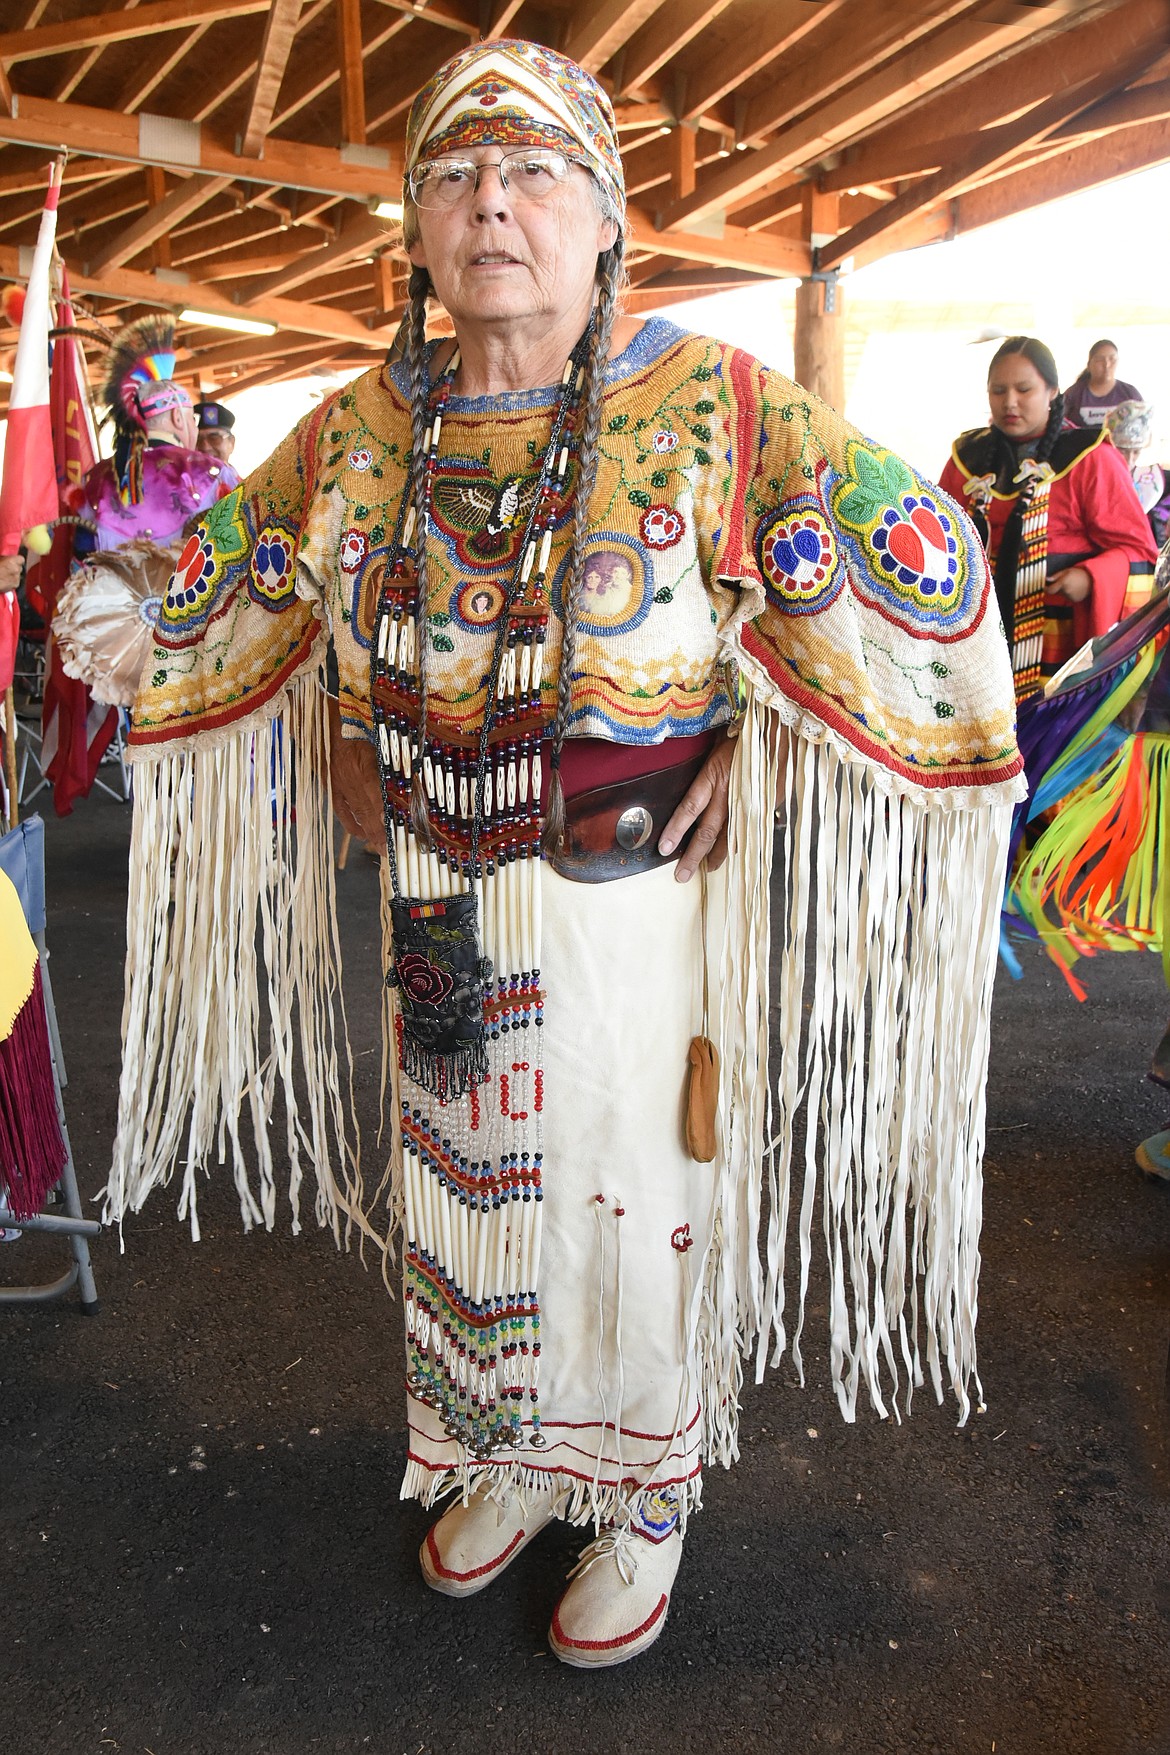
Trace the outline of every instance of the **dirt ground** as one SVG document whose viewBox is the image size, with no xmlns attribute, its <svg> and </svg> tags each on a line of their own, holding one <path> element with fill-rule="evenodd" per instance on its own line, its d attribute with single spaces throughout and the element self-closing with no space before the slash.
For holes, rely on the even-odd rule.
<svg viewBox="0 0 1170 1755">
<path fill-rule="evenodd" d="M 0 1311 L 0 1745 L 13 1755 L 411 1755 L 572 1751 L 900 1751 L 919 1755 L 1170 1755 L 1170 1412 L 1165 1395 L 1170 1318 L 1170 1188 L 1146 1184 L 1132 1165 L 1133 1142 L 1170 1121 L 1170 1099 L 1142 1076 L 1169 1007 L 1156 958 L 1130 955 L 1088 965 L 1089 1003 L 1078 1007 L 1049 966 L 1029 954 L 1023 983 L 999 982 L 994 1023 L 980 1332 L 986 1410 L 962 1430 L 924 1394 L 901 1426 L 866 1415 L 847 1428 L 824 1384 L 823 1305 L 815 1301 L 804 1391 L 786 1365 L 744 1396 L 740 1465 L 709 1474 L 662 1639 L 640 1662 L 595 1676 L 561 1667 L 545 1648 L 547 1622 L 580 1538 L 555 1528 L 483 1596 L 459 1605 L 428 1592 L 414 1562 L 426 1515 L 396 1498 L 403 1464 L 400 1315 L 379 1279 L 317 1232 L 243 1235 L 230 1190 L 208 1191 L 202 1243 L 193 1247 L 168 1195 L 95 1249 L 101 1313 L 83 1318 L 76 1303 Z M 105 798 L 48 827 L 50 950 L 69 1071 L 68 1116 L 84 1194 L 97 1191 L 107 1166 L 116 1100 L 129 812 Z M 376 885 L 373 864 L 358 856 L 340 879 L 362 1111 L 376 1109 Z M 60 1250 L 32 1238 L 0 1249 L 0 1278 L 42 1276 Z"/>
</svg>

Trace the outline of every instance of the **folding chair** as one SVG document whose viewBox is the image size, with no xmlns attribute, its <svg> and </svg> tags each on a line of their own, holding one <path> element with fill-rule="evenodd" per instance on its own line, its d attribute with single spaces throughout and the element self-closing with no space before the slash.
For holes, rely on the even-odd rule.
<svg viewBox="0 0 1170 1755">
<path fill-rule="evenodd" d="M 55 1234 L 68 1238 L 73 1261 L 56 1280 L 30 1285 L 0 1286 L 0 1304 L 39 1303 L 56 1299 L 78 1284 L 83 1312 L 92 1314 L 98 1311 L 97 1293 L 86 1240 L 101 1233 L 100 1223 L 83 1217 L 62 1097 L 66 1074 L 50 979 L 45 935 L 44 824 L 35 814 L 0 839 L 0 866 L 15 886 L 40 957 L 41 977 L 52 1056 L 57 1114 L 66 1149 L 66 1162 L 58 1183 L 64 1214 L 42 1213 L 21 1221 L 5 1211 L 0 1221 L 6 1229 Z"/>
</svg>

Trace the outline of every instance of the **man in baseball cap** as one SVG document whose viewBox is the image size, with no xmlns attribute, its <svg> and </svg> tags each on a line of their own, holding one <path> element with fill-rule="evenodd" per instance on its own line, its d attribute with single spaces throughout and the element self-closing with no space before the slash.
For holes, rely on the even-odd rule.
<svg viewBox="0 0 1170 1755">
<path fill-rule="evenodd" d="M 213 455 L 226 464 L 230 459 L 234 448 L 234 433 L 235 415 L 224 405 L 215 401 L 202 400 L 195 405 L 195 412 L 198 418 L 198 428 L 197 449 Z"/>
</svg>

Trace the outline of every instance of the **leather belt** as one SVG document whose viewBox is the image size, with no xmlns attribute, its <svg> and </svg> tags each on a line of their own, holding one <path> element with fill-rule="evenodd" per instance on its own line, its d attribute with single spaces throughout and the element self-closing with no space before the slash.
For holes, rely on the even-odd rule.
<svg viewBox="0 0 1170 1755">
<path fill-rule="evenodd" d="M 581 883 L 601 883 L 644 872 L 677 860 L 690 837 L 690 829 L 668 857 L 658 851 L 658 839 L 707 759 L 705 754 L 684 763 L 577 794 L 566 801 L 566 829 L 564 842 L 549 862 L 558 875 Z"/>
</svg>

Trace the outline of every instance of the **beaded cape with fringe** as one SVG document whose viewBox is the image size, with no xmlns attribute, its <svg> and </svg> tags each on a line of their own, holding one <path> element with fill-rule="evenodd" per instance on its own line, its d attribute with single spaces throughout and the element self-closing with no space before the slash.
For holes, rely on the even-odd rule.
<svg viewBox="0 0 1170 1755">
<path fill-rule="evenodd" d="M 1013 803 L 1022 796 L 1011 671 L 981 544 L 954 502 L 797 387 L 744 354 L 653 320 L 609 367 L 569 735 L 651 744 L 737 720 L 725 910 L 711 974 L 721 1084 L 709 1225 L 693 1242 L 684 1310 L 706 1458 L 733 1460 L 743 1359 L 800 1358 L 818 1215 L 829 1287 L 831 1375 L 844 1417 L 854 1419 L 863 1387 L 878 1412 L 899 1414 L 924 1379 L 965 1418 L 978 1388 L 975 1348 L 985 1071 L 1004 859 Z M 126 1060 L 110 1207 L 121 1218 L 185 1159 L 182 1204 L 193 1220 L 196 1180 L 229 1142 L 246 1222 L 274 1222 L 276 1160 L 262 1125 L 276 1088 L 283 1088 L 294 1207 L 304 1165 L 316 1170 L 321 1222 L 354 1221 L 360 1206 L 336 1004 L 340 980 L 329 847 L 323 660 L 331 629 L 347 732 L 369 737 L 372 618 L 409 466 L 410 418 L 404 386 L 390 366 L 358 380 L 312 415 L 244 485 L 213 509 L 170 592 L 135 714 L 137 893 L 128 961 Z M 445 1423 L 449 1462 L 406 1485 L 429 1501 L 490 1468 L 500 1484 L 551 1485 L 574 1516 L 601 1518 L 653 1491 L 653 1471 L 573 1476 L 542 1464 L 538 1375 L 530 1343 L 540 1308 L 533 1195 L 558 1172 L 540 1157 L 541 1008 L 573 1001 L 541 986 L 541 860 L 509 857 L 510 830 L 536 818 L 540 773 L 520 773 L 503 723 L 491 772 L 500 819 L 494 866 L 483 879 L 483 940 L 497 983 L 485 1000 L 494 1083 L 440 1109 L 393 1066 L 401 1124 L 392 1167 L 392 1221 L 404 1224 L 409 1393 Z M 448 404 L 429 549 L 429 733 L 437 847 L 415 846 L 403 811 L 401 855 L 418 868 L 419 894 L 458 893 L 468 739 L 483 721 L 485 658 L 554 398 L 553 390 Z M 551 528 L 548 644 L 525 708 L 537 728 L 552 722 L 558 673 L 560 587 L 571 535 L 572 468 Z M 784 1045 L 768 1069 L 769 994 L 778 986 Z M 252 1107 L 259 1163 L 239 1148 L 238 1117 Z M 410 739 L 412 704 L 403 690 L 399 736 Z"/>
</svg>

